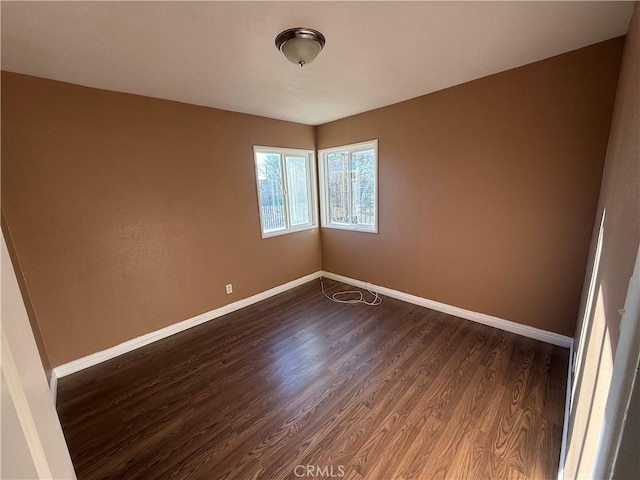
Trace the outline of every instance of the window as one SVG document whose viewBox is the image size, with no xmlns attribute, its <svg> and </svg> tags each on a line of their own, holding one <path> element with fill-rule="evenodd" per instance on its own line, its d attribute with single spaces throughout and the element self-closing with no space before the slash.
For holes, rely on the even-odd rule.
<svg viewBox="0 0 640 480">
<path fill-rule="evenodd" d="M 315 167 L 313 151 L 254 146 L 254 155 L 262 238 L 313 228 L 316 224 L 316 216 Z"/>
<path fill-rule="evenodd" d="M 378 140 L 372 140 L 367 142 L 321 150 L 319 151 L 322 224 L 323 227 L 354 230 L 368 232 L 377 233 L 377 154 Z"/>
</svg>

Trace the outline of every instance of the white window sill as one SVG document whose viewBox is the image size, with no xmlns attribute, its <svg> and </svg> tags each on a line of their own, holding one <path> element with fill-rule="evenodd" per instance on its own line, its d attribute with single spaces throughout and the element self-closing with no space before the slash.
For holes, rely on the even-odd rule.
<svg viewBox="0 0 640 480">
<path fill-rule="evenodd" d="M 318 227 L 315 225 L 306 224 L 302 225 L 274 231 L 266 232 L 262 232 L 262 238 L 268 238 L 276 236 L 308 230 L 314 229 Z"/>
<path fill-rule="evenodd" d="M 377 226 L 367 226 L 347 224 L 323 224 L 321 228 L 326 228 L 344 230 L 354 231 L 366 233 L 372 233 L 377 234 L 378 232 Z"/>
</svg>

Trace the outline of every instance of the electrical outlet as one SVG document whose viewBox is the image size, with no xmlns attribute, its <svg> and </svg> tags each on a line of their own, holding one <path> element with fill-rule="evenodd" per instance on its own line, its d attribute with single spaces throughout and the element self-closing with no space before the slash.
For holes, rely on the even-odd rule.
<svg viewBox="0 0 640 480">
<path fill-rule="evenodd" d="M 233 292 L 233 288 L 232 284 L 227 284 L 226 287 L 226 292 L 227 294 L 231 294 Z"/>
</svg>

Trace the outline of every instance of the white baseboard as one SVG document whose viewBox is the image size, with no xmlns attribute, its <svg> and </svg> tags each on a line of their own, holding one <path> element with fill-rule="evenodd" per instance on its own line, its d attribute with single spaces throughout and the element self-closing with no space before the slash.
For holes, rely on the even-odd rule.
<svg viewBox="0 0 640 480">
<path fill-rule="evenodd" d="M 510 321 L 489 315 L 468 310 L 395 290 L 332 273 L 323 271 L 321 276 L 334 280 L 379 293 L 383 295 L 462 318 L 548 343 L 566 348 L 570 348 L 573 342 L 572 338 L 567 336 Z"/>
<path fill-rule="evenodd" d="M 252 296 L 232 303 L 158 330 L 127 341 L 107 349 L 58 366 L 52 370 L 50 386 L 54 403 L 56 395 L 58 379 L 111 359 L 185 330 L 228 314 L 323 276 L 335 280 L 362 288 L 366 288 L 387 296 L 497 328 L 567 348 L 571 347 L 573 339 L 566 336 L 509 321 L 488 315 L 463 309 L 384 287 L 378 286 L 326 271 L 318 271 Z"/>
<path fill-rule="evenodd" d="M 315 279 L 320 278 L 322 272 L 318 271 L 244 299 L 232 303 L 158 330 L 124 342 L 112 347 L 61 365 L 53 369 L 51 388 L 54 387 L 53 378 L 61 378 L 129 352 L 198 325 L 220 317 L 296 287 Z"/>
</svg>

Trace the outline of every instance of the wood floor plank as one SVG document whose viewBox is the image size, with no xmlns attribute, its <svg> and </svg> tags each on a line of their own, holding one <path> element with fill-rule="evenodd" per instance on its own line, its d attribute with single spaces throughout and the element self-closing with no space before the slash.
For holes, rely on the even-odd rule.
<svg viewBox="0 0 640 480">
<path fill-rule="evenodd" d="M 295 468 L 317 468 L 316 472 L 344 471 L 342 478 L 354 480 L 449 478 L 552 478 L 557 472 L 563 416 L 567 358 L 566 350 L 386 297 L 380 306 L 336 304 L 325 298 L 316 281 L 59 380 L 58 411 L 79 479 L 296 479 Z M 344 289 L 345 285 L 325 279 L 327 294 Z"/>
<path fill-rule="evenodd" d="M 486 461 L 490 453 L 487 448 L 485 439 L 486 435 L 484 431 L 476 429 L 465 434 L 458 445 L 458 451 L 450 462 L 446 472 L 446 478 L 454 480 L 465 479 L 482 479 L 486 468 Z"/>
<path fill-rule="evenodd" d="M 417 479 L 422 467 L 427 463 L 426 459 L 432 458 L 433 446 L 446 427 L 444 423 L 430 414 L 424 422 L 423 422 L 415 439 L 409 447 L 401 462 L 394 463 L 388 467 L 394 472 L 391 478 L 401 478 L 404 480 L 410 480 Z"/>
<path fill-rule="evenodd" d="M 481 421 L 482 415 L 491 399 L 493 393 L 498 388 L 497 382 L 488 380 L 488 373 L 484 367 L 480 366 L 476 370 L 473 377 L 466 385 L 464 393 L 461 397 L 464 401 L 459 402 L 447 420 L 447 435 L 440 435 L 433 448 L 441 454 L 433 461 L 425 464 L 420 474 L 420 478 L 468 478 L 467 476 L 458 477 L 459 473 L 452 473 L 451 470 L 456 470 L 456 456 L 465 451 L 475 457 L 477 447 L 473 439 Z"/>
<path fill-rule="evenodd" d="M 398 360 L 399 356 L 389 356 L 379 355 L 376 349 L 376 354 L 371 356 L 368 361 L 363 362 L 358 370 L 353 371 L 350 375 L 341 377 L 338 385 L 334 385 L 328 391 L 336 391 L 340 392 L 331 401 L 331 405 L 322 405 L 322 409 L 316 410 L 314 416 L 308 415 L 312 412 L 306 407 L 320 405 L 316 402 L 304 400 L 303 404 L 305 407 L 302 411 L 298 410 L 293 418 L 276 427 L 277 430 L 286 431 L 291 430 L 291 425 L 295 423 L 298 431 L 307 422 L 313 422 L 311 427 L 319 430 L 322 434 L 316 436 L 316 440 L 321 440 L 336 433 L 325 429 L 334 425 L 348 425 L 355 420 L 350 417 L 353 406 L 362 403 L 362 399 L 372 387 L 371 378 L 376 379 L 380 377 L 380 372 L 390 368 L 394 362 L 389 362 L 389 358 Z M 403 337 L 395 334 L 389 336 L 389 341 L 380 341 L 380 348 L 385 349 L 395 347 L 399 344 L 406 344 L 408 338 L 416 335 L 416 331 L 420 330 L 431 331 L 432 327 L 412 324 L 412 328 Z M 317 442 L 308 442 L 305 449 L 297 455 L 309 455 L 309 450 L 317 446 Z M 243 455 L 251 455 L 251 451 L 247 451 Z M 241 464 L 243 458 L 235 460 Z M 366 350 L 361 348 L 360 352 Z"/>
<path fill-rule="evenodd" d="M 347 396 L 335 398 L 341 406 L 327 411 L 328 416 L 317 415 L 313 420 L 320 434 L 315 436 L 315 441 L 307 442 L 304 449 L 298 453 L 298 457 L 318 457 L 322 451 L 326 448 L 324 442 L 318 442 L 329 438 L 334 446 L 339 441 L 346 441 L 339 436 L 343 429 L 339 428 L 332 430 L 325 429 L 331 425 L 348 426 L 353 429 L 357 430 L 357 420 L 350 416 L 350 411 L 346 407 L 362 404 L 368 408 L 377 390 L 380 377 L 386 380 L 379 384 L 386 385 L 388 380 L 396 376 L 401 371 L 396 364 L 405 357 L 401 355 L 380 356 L 376 353 L 374 357 L 382 360 L 367 371 L 363 370 L 360 375 L 351 378 L 348 384 L 343 384 L 348 388 L 342 389 Z M 383 348 L 391 347 L 400 341 L 404 345 L 410 345 L 418 338 L 431 334 L 443 335 L 447 334 L 442 321 L 434 321 L 424 323 L 412 323 L 413 326 L 408 335 L 396 339 L 393 343 L 387 342 L 380 342 Z M 282 464 L 282 458 L 277 464 Z"/>
<path fill-rule="evenodd" d="M 487 438 L 490 454 L 487 461 L 485 473 L 486 478 L 505 478 L 510 476 L 519 475 L 529 476 L 534 469 L 537 434 L 540 428 L 545 428 L 537 420 L 542 418 L 536 414 L 529 404 L 529 400 L 525 394 L 532 389 L 531 382 L 542 381 L 542 377 L 534 375 L 536 355 L 541 357 L 548 346 L 534 340 L 523 338 L 517 338 L 514 343 L 514 348 L 508 373 L 506 377 L 505 391 L 494 418 L 493 426 L 489 431 Z M 557 395 L 556 401 L 561 401 Z"/>
</svg>

